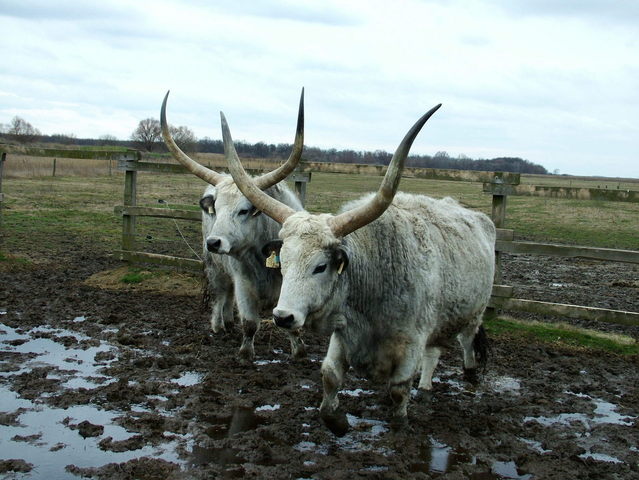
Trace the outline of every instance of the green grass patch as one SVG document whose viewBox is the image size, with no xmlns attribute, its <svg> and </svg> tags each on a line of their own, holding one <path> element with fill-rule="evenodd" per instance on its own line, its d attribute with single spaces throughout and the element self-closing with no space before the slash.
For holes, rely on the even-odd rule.
<svg viewBox="0 0 639 480">
<path fill-rule="evenodd" d="M 606 333 L 593 330 L 579 328 L 571 325 L 560 323 L 553 324 L 538 322 L 521 321 L 505 317 L 500 317 L 493 320 L 488 320 L 484 324 L 488 333 L 495 336 L 508 335 L 513 335 L 554 345 L 575 348 L 591 349 L 625 355 L 639 355 L 639 345 L 633 338 L 623 335 Z"/>
<path fill-rule="evenodd" d="M 154 277 L 159 274 L 155 272 L 144 271 L 135 268 L 131 268 L 127 273 L 120 278 L 120 282 L 127 284 L 137 284 L 141 283 L 146 280 Z"/>
</svg>

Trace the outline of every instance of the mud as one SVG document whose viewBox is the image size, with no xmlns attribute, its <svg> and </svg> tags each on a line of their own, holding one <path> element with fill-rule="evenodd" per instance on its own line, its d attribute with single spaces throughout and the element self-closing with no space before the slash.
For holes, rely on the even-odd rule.
<svg viewBox="0 0 639 480">
<path fill-rule="evenodd" d="M 34 265 L 12 263 L 0 267 L 0 478 L 198 479 L 217 478 L 330 479 L 567 479 L 639 479 L 639 385 L 638 359 L 548 346 L 505 336 L 493 340 L 490 365 L 475 388 L 463 381 L 459 350 L 446 352 L 436 373 L 434 394 L 428 403 L 410 402 L 408 425 L 396 430 L 387 421 L 388 402 L 383 387 L 349 375 L 340 396 L 352 430 L 342 438 L 335 437 L 320 422 L 317 409 L 321 400 L 320 364 L 328 338 L 308 332 L 305 336 L 310 356 L 296 363 L 288 357 L 288 338 L 266 322 L 256 338 L 256 363 L 242 367 L 235 357 L 241 336 L 237 329 L 221 335 L 212 335 L 197 296 L 130 290 L 111 290 L 84 283 L 91 275 L 119 267 L 119 262 L 94 251 L 88 241 L 65 239 L 65 249 L 74 256 L 55 255 Z M 522 257 L 505 263 L 506 280 L 520 287 L 523 296 L 639 311 L 636 266 Z M 606 327 L 636 336 L 636 328 Z"/>
</svg>

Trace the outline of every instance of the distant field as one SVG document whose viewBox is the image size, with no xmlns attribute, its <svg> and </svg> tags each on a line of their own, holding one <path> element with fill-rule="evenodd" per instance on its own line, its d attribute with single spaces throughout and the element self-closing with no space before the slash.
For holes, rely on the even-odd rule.
<svg viewBox="0 0 639 480">
<path fill-rule="evenodd" d="M 59 245 L 29 245 L 28 240 L 49 232 L 52 239 L 67 235 L 88 235 L 96 240 L 96 249 L 109 252 L 119 248 L 122 221 L 113 212 L 113 206 L 123 204 L 123 174 L 113 167 L 109 176 L 108 162 L 87 160 L 57 160 L 56 177 L 51 176 L 51 159 L 11 156 L 6 166 L 3 188 L 4 194 L 2 250 L 6 253 L 25 253 L 36 257 L 38 250 L 64 248 Z M 592 201 L 561 200 L 531 197 L 508 197 L 507 228 L 515 229 L 517 238 L 578 245 L 639 250 L 639 204 Z M 196 258 L 191 249 L 200 254 L 200 224 L 193 222 L 139 218 L 138 223 L 138 245 L 141 250 Z M 307 209 L 313 212 L 336 212 L 343 203 L 376 189 L 380 184 L 381 177 L 322 173 L 313 173 L 307 192 Z M 167 208 L 184 207 L 195 209 L 205 183 L 190 175 L 164 175 L 140 173 L 138 179 L 138 204 Z M 404 178 L 400 186 L 403 191 L 426 194 L 436 197 L 452 196 L 468 207 L 491 213 L 491 196 L 482 192 L 482 185 L 478 183 L 427 180 Z M 568 177 L 554 177 L 524 176 L 523 182 L 541 184 L 543 180 L 557 182 L 551 185 L 564 185 Z M 626 188 L 639 189 L 639 184 L 633 181 L 609 182 L 607 188 Z M 576 179 L 572 186 L 594 186 L 602 184 L 602 180 Z M 246 167 L 259 168 L 270 164 L 262 161 L 248 161 Z M 201 163 L 216 162 L 220 158 L 202 156 Z"/>
</svg>

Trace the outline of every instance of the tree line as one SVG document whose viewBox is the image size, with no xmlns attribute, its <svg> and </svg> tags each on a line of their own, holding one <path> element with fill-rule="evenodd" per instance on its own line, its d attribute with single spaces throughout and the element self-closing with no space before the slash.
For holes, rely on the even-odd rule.
<svg viewBox="0 0 639 480">
<path fill-rule="evenodd" d="M 64 145 L 119 146 L 138 149 L 150 152 L 168 152 L 162 140 L 159 120 L 151 118 L 144 119 L 140 121 L 128 140 L 119 140 L 111 135 L 103 135 L 96 139 L 80 139 L 71 134 L 42 135 L 40 131 L 25 120 L 19 117 L 15 117 L 9 124 L 0 124 L 0 140 L 20 143 L 52 143 Z M 547 168 L 518 157 L 499 157 L 488 159 L 473 159 L 464 155 L 453 157 L 443 150 L 432 155 L 412 155 L 407 158 L 406 165 L 410 167 L 426 168 L 513 172 L 533 174 L 548 174 Z M 388 165 L 393 154 L 380 150 L 366 151 L 327 149 L 305 146 L 303 160 L 311 162 L 373 164 L 375 165 Z M 224 153 L 223 141 L 205 137 L 198 139 L 186 125 L 177 127 L 170 125 L 171 134 L 178 145 L 184 152 Z M 289 156 L 292 147 L 291 143 L 269 144 L 262 142 L 251 143 L 240 141 L 235 141 L 235 148 L 240 156 L 278 160 Z"/>
</svg>

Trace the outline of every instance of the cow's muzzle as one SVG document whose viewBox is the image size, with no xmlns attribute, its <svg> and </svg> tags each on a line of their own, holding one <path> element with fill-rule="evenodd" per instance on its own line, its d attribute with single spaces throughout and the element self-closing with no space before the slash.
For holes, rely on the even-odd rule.
<svg viewBox="0 0 639 480">
<path fill-rule="evenodd" d="M 290 329 L 293 325 L 294 321 L 294 315 L 290 314 L 283 316 L 277 315 L 274 311 L 273 318 L 273 319 L 275 323 L 278 327 Z"/>
</svg>

